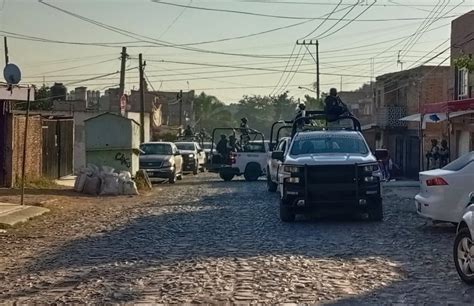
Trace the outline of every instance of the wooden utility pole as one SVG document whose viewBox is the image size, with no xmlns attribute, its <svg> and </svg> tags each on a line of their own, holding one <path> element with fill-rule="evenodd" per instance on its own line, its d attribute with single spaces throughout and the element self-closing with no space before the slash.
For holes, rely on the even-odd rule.
<svg viewBox="0 0 474 306">
<path fill-rule="evenodd" d="M 122 97 L 124 93 L 125 81 L 125 73 L 126 61 L 128 56 L 126 52 L 126 47 L 122 47 L 121 58 L 121 64 L 120 77 L 120 81 L 119 98 L 121 98 Z"/>
<path fill-rule="evenodd" d="M 308 52 L 312 57 L 316 64 L 316 89 L 317 97 L 319 100 L 320 96 L 320 78 L 319 57 L 319 41 L 317 40 L 313 41 L 313 40 L 308 41 L 304 40 L 301 43 L 298 39 L 296 43 L 296 44 L 305 46 Z M 309 49 L 308 46 L 313 46 L 314 44 L 316 51 L 314 57 L 313 55 Z"/>
<path fill-rule="evenodd" d="M 32 88 L 28 87 L 27 96 L 27 105 L 25 121 L 23 145 L 22 167 L 22 171 L 21 190 L 21 205 L 24 205 L 25 184 L 26 172 L 25 174 L 26 168 L 27 146 L 28 132 L 29 116 L 31 101 L 30 95 L 31 89 Z"/>
<path fill-rule="evenodd" d="M 9 62 L 8 49 L 7 38 L 5 35 L 4 40 L 4 48 L 5 60 L 5 64 L 6 66 Z"/>
<path fill-rule="evenodd" d="M 142 57 L 142 55 L 140 52 L 139 57 L 139 83 L 140 89 L 139 87 L 140 95 L 140 139 L 141 143 L 145 142 L 145 100 L 144 93 L 145 89 L 144 82 L 144 65 Z"/>
<path fill-rule="evenodd" d="M 182 101 L 183 93 L 181 89 L 178 95 L 179 111 L 179 126 L 182 127 L 182 116 L 183 112 Z"/>
</svg>

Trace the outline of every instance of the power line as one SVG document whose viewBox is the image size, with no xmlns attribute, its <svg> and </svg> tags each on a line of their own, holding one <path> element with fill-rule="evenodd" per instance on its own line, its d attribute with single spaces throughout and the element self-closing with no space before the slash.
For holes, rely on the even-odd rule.
<svg viewBox="0 0 474 306">
<path fill-rule="evenodd" d="M 308 37 L 313 34 L 323 26 L 328 19 L 329 18 L 334 14 L 341 4 L 343 0 L 340 0 L 336 6 L 335 7 L 323 21 L 323 22 L 320 23 L 314 30 L 309 33 L 304 37 L 301 39 L 304 39 Z M 351 6 L 354 8 L 355 6 L 356 5 Z M 350 12 L 352 9 L 349 11 Z"/>
<path fill-rule="evenodd" d="M 270 93 L 271 96 L 278 87 L 284 76 L 284 72 L 285 73 L 284 71 L 280 76 L 280 77 L 277 83 L 273 89 Z M 285 67 L 284 70 L 285 71 L 286 71 L 290 63 L 291 59 L 290 57 L 287 62 Z M 293 47 L 291 54 L 292 57 L 294 53 L 296 48 L 296 43 Z M 300 51 L 299 49 L 298 54 L 300 53 L 301 49 L 300 47 Z"/>
<path fill-rule="evenodd" d="M 186 5 L 173 3 L 156 0 L 150 0 L 157 4 L 167 5 L 171 6 L 180 7 L 185 7 L 191 9 L 209 11 L 237 14 L 247 15 L 259 17 L 264 17 L 282 19 L 305 20 L 313 19 L 310 17 L 290 16 L 276 15 L 257 13 L 252 12 L 235 10 L 223 9 L 211 8 L 195 6 Z M 396 18 L 388 19 L 390 18 L 378 19 L 360 19 L 357 21 L 364 22 L 370 22 L 393 21 L 420 20 L 424 18 L 410 17 L 404 18 Z M 336 21 L 340 19 L 334 18 L 327 19 Z M 350 19 L 344 19 L 341 21 L 350 21 Z M 444 17 L 447 18 L 452 18 L 457 16 Z"/>
<path fill-rule="evenodd" d="M 337 20 L 335 24 L 333 24 L 331 28 L 328 29 L 322 33 L 318 34 L 321 35 L 323 35 L 339 24 L 341 22 L 357 7 L 358 3 L 355 3 L 348 12 L 345 13 L 341 18 Z M 317 37 L 313 37 L 314 39 L 318 39 Z"/>
</svg>

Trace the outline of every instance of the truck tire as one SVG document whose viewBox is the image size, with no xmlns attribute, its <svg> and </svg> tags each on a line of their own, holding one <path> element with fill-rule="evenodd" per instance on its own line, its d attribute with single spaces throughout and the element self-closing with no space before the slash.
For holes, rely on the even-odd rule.
<svg viewBox="0 0 474 306">
<path fill-rule="evenodd" d="M 233 179 L 234 175 L 233 173 L 222 171 L 220 171 L 219 174 L 220 178 L 227 182 L 227 181 L 231 181 Z"/>
<path fill-rule="evenodd" d="M 383 209 L 382 200 L 376 200 L 371 206 L 368 211 L 369 219 L 369 220 L 374 221 L 382 221 L 383 219 Z"/>
<path fill-rule="evenodd" d="M 262 172 L 260 165 L 257 163 L 248 163 L 246 167 L 244 173 L 244 177 L 246 181 L 257 181 L 260 176 L 261 176 Z"/>
<path fill-rule="evenodd" d="M 296 217 L 291 208 L 289 205 L 285 205 L 283 202 L 283 200 L 281 200 L 280 205 L 280 220 L 284 222 L 294 222 Z"/>
<path fill-rule="evenodd" d="M 267 188 L 269 192 L 276 192 L 278 187 L 278 184 L 274 183 L 271 179 L 270 173 L 268 168 L 267 170 Z"/>
</svg>

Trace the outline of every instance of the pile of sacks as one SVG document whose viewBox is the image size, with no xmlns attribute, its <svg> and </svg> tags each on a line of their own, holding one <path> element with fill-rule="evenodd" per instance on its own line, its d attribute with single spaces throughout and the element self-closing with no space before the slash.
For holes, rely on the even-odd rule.
<svg viewBox="0 0 474 306">
<path fill-rule="evenodd" d="M 81 170 L 75 181 L 74 190 L 81 193 L 92 195 L 99 195 L 103 196 L 107 195 L 111 196 L 122 195 L 138 195 L 136 183 L 132 180 L 130 172 L 124 171 L 116 173 L 112 167 L 104 166 L 98 167 L 94 165 L 88 165 L 87 167 Z"/>
</svg>

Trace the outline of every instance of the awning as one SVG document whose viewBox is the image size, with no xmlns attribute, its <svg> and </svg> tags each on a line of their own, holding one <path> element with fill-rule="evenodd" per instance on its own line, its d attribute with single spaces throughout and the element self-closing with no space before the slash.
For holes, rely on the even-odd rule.
<svg viewBox="0 0 474 306">
<path fill-rule="evenodd" d="M 448 119 L 448 114 L 446 113 L 426 113 L 423 117 L 423 122 L 426 122 L 435 123 L 444 121 Z M 419 122 L 420 120 L 420 115 L 418 112 L 417 114 L 409 115 L 398 120 L 402 121 L 415 122 Z M 474 108 L 473 110 L 469 110 L 452 112 L 449 113 L 449 118 L 452 118 L 461 116 L 467 114 L 474 113 Z"/>
<path fill-rule="evenodd" d="M 474 97 L 469 99 L 458 100 L 436 103 L 428 103 L 423 106 L 423 111 L 425 114 L 430 113 L 450 113 L 469 110 L 474 110 Z"/>
</svg>

